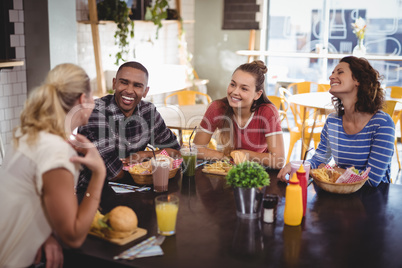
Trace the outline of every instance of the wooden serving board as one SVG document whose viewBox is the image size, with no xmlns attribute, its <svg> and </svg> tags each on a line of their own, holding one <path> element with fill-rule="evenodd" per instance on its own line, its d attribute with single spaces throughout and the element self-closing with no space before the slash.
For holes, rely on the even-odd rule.
<svg viewBox="0 0 402 268">
<path fill-rule="evenodd" d="M 97 237 L 112 243 L 119 245 L 124 245 L 135 240 L 140 238 L 146 235 L 147 234 L 147 230 L 142 228 L 137 228 L 137 229 L 134 233 L 127 237 L 123 238 L 118 238 L 120 239 L 114 238 L 108 238 L 100 234 L 93 232 L 90 231 L 89 234 Z"/>
</svg>

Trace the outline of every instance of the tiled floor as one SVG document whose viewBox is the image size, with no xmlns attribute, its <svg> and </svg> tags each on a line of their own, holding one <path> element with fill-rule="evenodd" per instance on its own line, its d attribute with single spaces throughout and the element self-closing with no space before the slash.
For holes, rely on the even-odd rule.
<svg viewBox="0 0 402 268">
<path fill-rule="evenodd" d="M 392 162 L 391 172 L 392 180 L 393 178 L 393 183 L 402 185 L 402 173 L 399 169 L 396 154 L 394 154 Z M 290 160 L 295 160 L 300 159 L 301 151 L 301 141 L 298 141 L 295 146 L 291 155 Z M 288 152 L 289 141 L 290 137 L 289 132 L 287 132 L 285 128 L 284 131 L 285 152 L 286 156 Z M 398 150 L 401 161 L 402 161 L 402 143 L 398 141 Z M 313 151 L 308 153 L 307 159 L 311 157 Z"/>
</svg>

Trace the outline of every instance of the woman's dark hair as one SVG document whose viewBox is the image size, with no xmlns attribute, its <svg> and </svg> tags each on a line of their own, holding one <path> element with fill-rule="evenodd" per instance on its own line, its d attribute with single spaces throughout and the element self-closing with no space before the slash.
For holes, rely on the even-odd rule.
<svg viewBox="0 0 402 268">
<path fill-rule="evenodd" d="M 264 62 L 260 60 L 255 60 L 254 62 L 248 63 L 243 64 L 236 68 L 232 75 L 237 71 L 240 70 L 244 72 L 250 73 L 255 79 L 255 85 L 256 87 L 255 92 L 263 91 L 260 98 L 254 101 L 250 109 L 251 112 L 258 110 L 261 105 L 265 103 L 269 104 L 273 102 L 271 102 L 266 95 L 265 90 L 265 74 L 267 73 L 268 69 Z M 229 105 L 227 97 L 225 97 L 219 100 L 223 102 L 226 109 L 224 118 L 232 118 L 234 113 L 233 108 Z M 230 134 L 226 131 L 221 134 L 220 141 L 224 144 L 230 141 Z M 225 120 L 222 120 L 222 124 L 219 128 L 226 129 L 230 128 L 231 132 L 235 134 L 229 121 Z M 224 149 L 224 153 L 227 149 L 227 151 L 234 149 L 230 146 Z"/>
<path fill-rule="evenodd" d="M 381 86 L 380 81 L 382 78 L 377 70 L 375 70 L 365 58 L 359 58 L 352 56 L 341 58 L 340 62 L 344 62 L 349 64 L 349 67 L 352 73 L 352 78 L 359 82 L 357 97 L 357 101 L 355 104 L 355 111 L 368 113 L 373 114 L 382 109 L 384 105 L 385 97 L 385 93 Z M 333 103 L 336 111 L 339 116 L 342 116 L 344 113 L 343 104 L 339 98 L 333 97 Z"/>
</svg>

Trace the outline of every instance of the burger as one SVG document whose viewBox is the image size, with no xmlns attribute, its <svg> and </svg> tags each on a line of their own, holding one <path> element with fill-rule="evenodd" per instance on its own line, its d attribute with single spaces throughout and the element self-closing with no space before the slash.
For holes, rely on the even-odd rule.
<svg viewBox="0 0 402 268">
<path fill-rule="evenodd" d="M 101 232 L 102 226 L 102 220 L 104 216 L 103 213 L 102 215 L 98 209 L 97 211 L 92 222 L 90 227 L 90 231 L 98 235 L 103 236 L 103 233 Z"/>
<path fill-rule="evenodd" d="M 126 206 L 117 206 L 108 213 L 102 218 L 98 221 L 102 227 L 101 232 L 108 238 L 114 239 L 119 238 L 124 238 L 129 236 L 134 233 L 137 229 L 138 221 L 136 214 L 132 209 Z"/>
<path fill-rule="evenodd" d="M 237 165 L 244 162 L 248 160 L 248 159 L 247 155 L 243 152 L 241 151 L 235 150 L 231 152 L 230 155 L 232 158 L 235 164 Z"/>
</svg>

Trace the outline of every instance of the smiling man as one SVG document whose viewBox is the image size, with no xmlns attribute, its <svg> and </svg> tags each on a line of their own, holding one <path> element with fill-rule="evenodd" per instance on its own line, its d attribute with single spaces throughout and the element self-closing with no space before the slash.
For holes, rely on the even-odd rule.
<svg viewBox="0 0 402 268">
<path fill-rule="evenodd" d="M 123 173 L 122 169 L 124 164 L 128 162 L 140 162 L 145 159 L 152 157 L 152 152 L 145 150 L 148 144 L 161 149 L 165 149 L 171 156 L 177 155 L 180 148 L 176 137 L 166 126 L 161 116 L 157 111 L 155 106 L 152 103 L 141 100 L 147 96 L 149 90 L 148 83 L 148 70 L 140 63 L 131 61 L 125 63 L 120 66 L 113 81 L 114 95 L 108 95 L 95 100 L 95 107 L 90 117 L 87 125 L 79 128 L 78 133 L 85 135 L 89 140 L 93 142 L 98 149 L 105 163 L 107 170 L 107 178 L 106 182 L 120 177 Z M 86 190 L 91 174 L 89 170 L 84 168 L 80 174 L 77 190 L 79 193 Z"/>
</svg>

